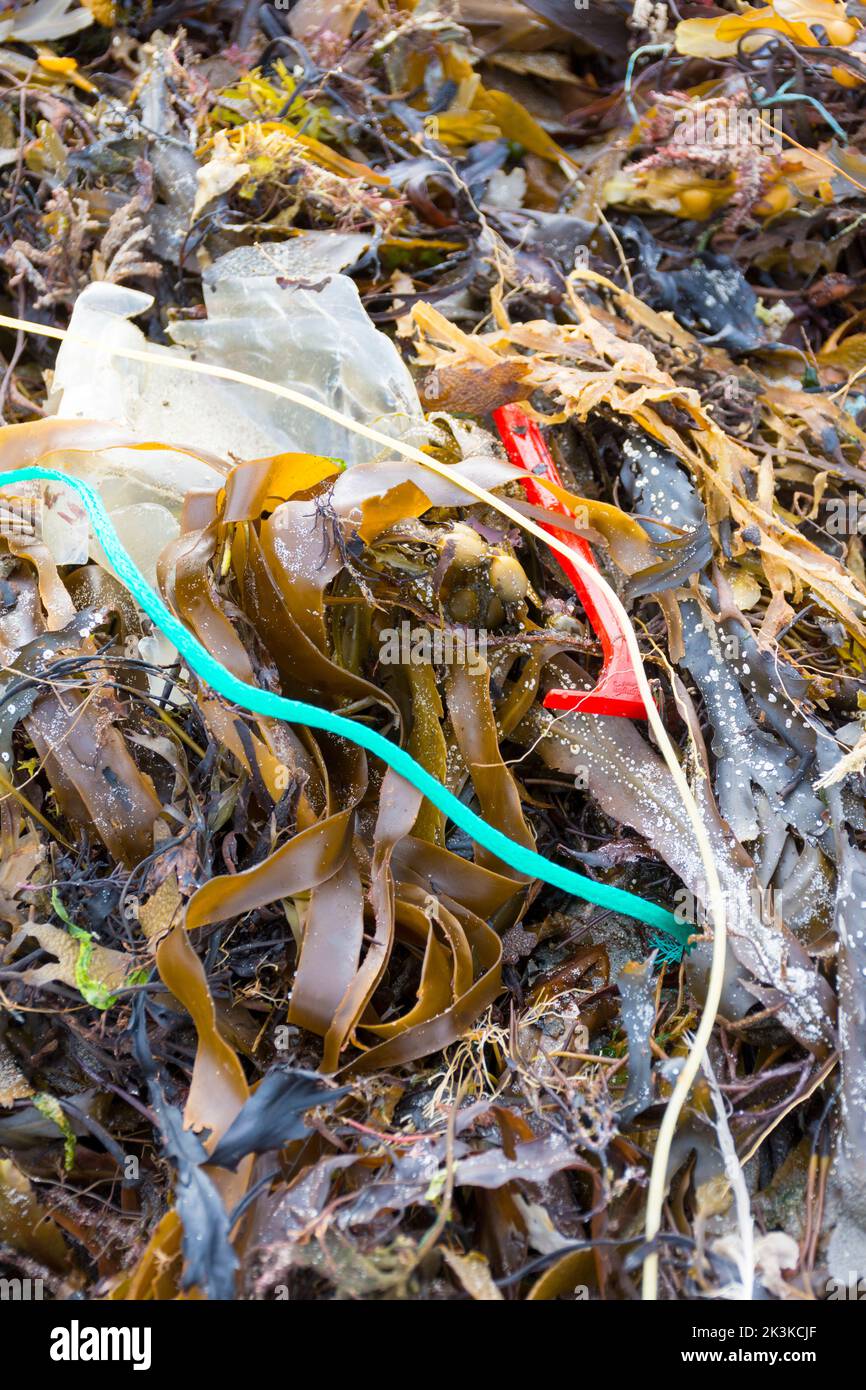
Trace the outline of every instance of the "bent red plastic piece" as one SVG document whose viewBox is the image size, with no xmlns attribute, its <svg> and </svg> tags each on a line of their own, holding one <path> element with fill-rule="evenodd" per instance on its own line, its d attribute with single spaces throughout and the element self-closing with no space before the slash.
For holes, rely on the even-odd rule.
<svg viewBox="0 0 866 1390">
<path fill-rule="evenodd" d="M 647 719 L 646 708 L 638 686 L 630 654 L 616 615 L 606 595 L 596 586 L 590 586 L 576 566 L 557 553 L 555 557 L 576 590 L 603 650 L 604 664 L 597 686 L 587 693 L 558 688 L 550 690 L 543 701 L 546 708 L 640 719 Z M 539 476 L 561 486 L 559 474 L 539 428 L 518 405 L 510 404 L 494 410 L 493 417 L 511 462 L 528 474 L 521 484 L 530 503 L 567 516 L 568 507 L 533 479 Z M 597 569 L 591 548 L 585 540 L 553 524 L 540 523 L 550 534 L 577 551 Z"/>
</svg>

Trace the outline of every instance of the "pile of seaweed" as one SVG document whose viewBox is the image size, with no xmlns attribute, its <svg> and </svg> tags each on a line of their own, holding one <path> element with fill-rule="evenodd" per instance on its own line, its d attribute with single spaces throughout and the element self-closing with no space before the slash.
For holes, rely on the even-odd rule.
<svg viewBox="0 0 866 1390">
<path fill-rule="evenodd" d="M 198 679 L 125 590 L 63 484 L 0 488 L 0 1275 L 42 1279 L 54 1298 L 636 1299 L 648 1250 L 659 1252 L 661 1297 L 819 1299 L 866 1270 L 866 567 L 866 280 L 866 10 L 855 0 L 775 0 L 765 4 L 542 0 L 30 1 L 0 14 L 1 471 L 42 462 L 96 485 L 132 559 L 206 649 L 243 681 L 333 710 L 383 733 L 511 840 L 675 912 L 690 945 L 514 871 L 354 743 L 237 708 Z M 646 1245 L 647 1186 L 662 1117 L 704 1009 L 713 935 L 703 863 L 675 779 L 643 721 L 547 708 L 550 688 L 591 689 L 603 666 L 599 636 L 553 552 L 493 506 L 403 456 L 408 444 L 539 522 L 496 426 L 506 405 L 539 425 L 561 480 L 559 525 L 583 540 L 627 607 L 661 716 L 697 799 L 722 889 L 729 937 L 722 995 L 709 1047 L 669 1147 L 662 1230 Z M 249 377 L 312 394 L 330 418 L 254 386 Z"/>
</svg>

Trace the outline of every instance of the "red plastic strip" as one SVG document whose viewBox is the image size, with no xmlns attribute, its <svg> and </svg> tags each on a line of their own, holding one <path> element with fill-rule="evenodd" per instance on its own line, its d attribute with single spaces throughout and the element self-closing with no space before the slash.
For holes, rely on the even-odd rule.
<svg viewBox="0 0 866 1390">
<path fill-rule="evenodd" d="M 592 691 L 579 692 L 563 689 L 551 689 L 543 700 L 546 708 L 640 719 L 647 718 L 644 701 L 640 693 L 628 648 L 616 615 L 605 593 L 595 586 L 588 586 L 584 575 L 563 556 L 556 554 L 556 559 L 571 582 L 583 605 L 589 620 L 602 646 L 604 664 L 598 683 Z M 510 404 L 494 410 L 493 417 L 511 462 L 526 472 L 527 477 L 521 480 L 527 499 L 533 504 L 563 515 L 569 515 L 567 507 L 533 479 L 539 476 L 561 486 L 559 474 L 539 428 L 518 405 Z M 578 552 L 597 569 L 590 545 L 581 538 L 553 524 L 542 523 L 545 530 Z"/>
</svg>

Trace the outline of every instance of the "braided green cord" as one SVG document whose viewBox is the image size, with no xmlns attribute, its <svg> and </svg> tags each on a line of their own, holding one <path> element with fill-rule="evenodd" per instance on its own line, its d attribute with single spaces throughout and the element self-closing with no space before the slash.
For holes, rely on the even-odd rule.
<svg viewBox="0 0 866 1390">
<path fill-rule="evenodd" d="M 207 686 L 226 699 L 253 713 L 317 729 L 342 737 L 379 758 L 409 782 L 479 845 L 518 872 L 545 882 L 603 908 L 636 919 L 686 945 L 691 930 L 667 910 L 625 890 L 594 881 L 523 846 L 479 817 L 398 745 L 361 723 L 302 701 L 293 700 L 246 683 L 227 670 L 170 611 L 147 582 L 122 545 L 98 494 L 87 483 L 58 470 L 32 466 L 0 473 L 0 485 L 52 480 L 73 489 L 82 501 L 98 539 L 116 575 L 148 616 L 175 646 L 187 664 Z"/>
</svg>

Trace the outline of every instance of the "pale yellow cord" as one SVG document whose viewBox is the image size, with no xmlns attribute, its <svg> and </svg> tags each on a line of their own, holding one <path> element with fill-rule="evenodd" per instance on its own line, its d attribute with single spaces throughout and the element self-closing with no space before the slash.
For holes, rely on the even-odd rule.
<svg viewBox="0 0 866 1390">
<path fill-rule="evenodd" d="M 227 368 L 151 351 L 115 346 L 21 319 L 0 315 L 0 327 L 103 351 L 128 360 L 144 362 L 233 382 L 266 392 L 306 408 L 414 462 L 448 480 L 510 520 L 577 567 L 589 584 L 605 593 L 620 623 L 653 733 L 679 793 L 695 835 L 705 873 L 709 911 L 713 927 L 713 953 L 704 1010 L 691 1047 L 665 1109 L 653 1157 L 647 1199 L 646 1238 L 652 1240 L 660 1229 L 667 1179 L 667 1167 L 678 1118 L 703 1059 L 721 998 L 726 951 L 725 906 L 712 848 L 697 805 L 654 702 L 631 621 L 614 590 L 581 554 L 558 540 L 505 501 L 462 475 L 458 469 L 438 462 L 415 447 L 361 423 L 293 389 Z M 644 1260 L 642 1297 L 654 1301 L 658 1290 L 658 1256 L 654 1252 Z"/>
</svg>

